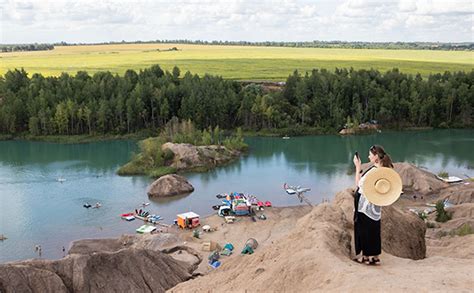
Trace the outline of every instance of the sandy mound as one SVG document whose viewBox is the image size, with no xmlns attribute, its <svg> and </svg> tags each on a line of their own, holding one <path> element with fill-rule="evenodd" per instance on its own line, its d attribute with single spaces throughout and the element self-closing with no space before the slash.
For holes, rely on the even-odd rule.
<svg viewBox="0 0 474 293">
<path fill-rule="evenodd" d="M 455 204 L 474 203 L 474 183 L 470 182 L 468 185 L 462 184 L 456 184 L 449 187 L 445 189 L 440 192 L 440 200 L 448 199 L 450 203 Z"/>
<path fill-rule="evenodd" d="M 242 292 L 246 291 L 257 292 L 305 292 L 318 290 L 341 291 L 399 291 L 403 290 L 440 291 L 458 290 L 468 292 L 472 286 L 472 263 L 468 260 L 439 257 L 417 261 L 400 258 L 386 254 L 382 255 L 383 266 L 377 267 L 358 264 L 350 260 L 350 236 L 344 214 L 337 206 L 324 204 L 314 208 L 310 213 L 298 220 L 292 231 L 272 244 L 257 249 L 253 255 L 240 255 L 224 260 L 222 266 L 205 276 L 182 283 L 171 289 L 170 292 L 206 292 L 211 290 L 217 292 Z"/>
<path fill-rule="evenodd" d="M 156 251 L 129 248 L 113 252 L 97 252 L 85 255 L 78 254 L 70 255 L 63 259 L 54 261 L 46 260 L 32 260 L 7 264 L 0 266 L 0 288 L 7 292 L 163 292 L 177 284 L 189 279 L 191 275 L 190 267 L 184 263 L 176 260 L 166 254 Z"/>
<path fill-rule="evenodd" d="M 169 197 L 193 192 L 194 188 L 188 181 L 185 177 L 175 174 L 167 175 L 161 177 L 156 180 L 148 187 L 147 194 L 152 197 Z"/>
<path fill-rule="evenodd" d="M 423 194 L 426 194 L 438 191 L 450 185 L 440 180 L 433 174 L 427 171 L 421 169 L 409 163 L 395 163 L 394 168 L 400 175 L 402 179 L 404 192 L 415 192 Z"/>
</svg>

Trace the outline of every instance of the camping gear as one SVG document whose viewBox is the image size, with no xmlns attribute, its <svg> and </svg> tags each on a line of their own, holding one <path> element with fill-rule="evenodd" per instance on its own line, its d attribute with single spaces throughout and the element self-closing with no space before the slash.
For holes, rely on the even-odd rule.
<svg viewBox="0 0 474 293">
<path fill-rule="evenodd" d="M 267 219 L 265 215 L 263 214 L 259 216 L 259 219 L 264 220 L 266 220 Z"/>
<path fill-rule="evenodd" d="M 186 212 L 188 213 L 178 214 L 177 217 L 177 223 L 179 227 L 184 229 L 189 228 L 194 228 L 200 225 L 200 222 L 199 215 L 193 212 Z"/>
<path fill-rule="evenodd" d="M 239 198 L 232 201 L 232 210 L 235 214 L 239 216 L 248 215 L 249 213 L 249 209 L 251 205 L 249 203 L 246 199 L 240 198 L 240 195 Z"/>
<path fill-rule="evenodd" d="M 204 232 L 211 232 L 211 226 L 207 225 L 204 225 L 202 228 Z"/>
<path fill-rule="evenodd" d="M 227 243 L 224 245 L 224 249 L 229 249 L 227 250 L 233 251 L 234 247 L 231 243 Z"/>
<path fill-rule="evenodd" d="M 221 264 L 221 262 L 220 261 L 216 261 L 212 263 L 210 263 L 210 266 L 214 268 L 214 269 L 218 268 Z"/>
<path fill-rule="evenodd" d="M 147 225 L 143 225 L 137 229 L 136 228 L 136 232 L 141 234 L 150 233 L 156 230 L 156 227 L 155 226 Z"/>
<path fill-rule="evenodd" d="M 386 206 L 390 205 L 396 201 L 400 196 L 402 192 L 402 181 L 399 175 L 396 171 L 391 168 L 383 167 L 379 167 L 373 169 L 365 175 L 365 180 L 362 187 L 365 196 L 370 203 L 380 206 Z"/>
<path fill-rule="evenodd" d="M 257 205 L 258 199 L 257 197 L 253 195 L 249 195 L 247 198 L 250 204 L 253 205 Z"/>
<path fill-rule="evenodd" d="M 249 246 L 247 244 L 241 252 L 241 254 L 253 254 L 254 250 Z"/>
<path fill-rule="evenodd" d="M 209 263 L 212 263 L 218 260 L 219 260 L 220 256 L 219 252 L 218 251 L 214 251 L 210 253 L 208 257 Z"/>
<path fill-rule="evenodd" d="M 226 243 L 223 249 L 220 253 L 222 255 L 229 256 L 231 255 L 234 248 L 232 244 L 231 243 L 227 243 L 227 245 Z"/>
<path fill-rule="evenodd" d="M 255 250 L 258 246 L 258 244 L 257 240 L 253 238 L 249 238 L 246 242 L 245 244 L 246 246 L 250 246 L 251 248 Z"/>
<path fill-rule="evenodd" d="M 272 203 L 270 201 L 266 201 L 265 204 L 266 207 L 272 207 Z"/>
<path fill-rule="evenodd" d="M 225 216 L 224 219 L 225 217 L 225 222 L 228 223 L 232 223 L 234 222 L 236 218 L 233 216 Z"/>
<path fill-rule="evenodd" d="M 230 215 L 232 211 L 230 207 L 225 205 L 219 208 L 218 214 L 219 216 L 224 217 Z"/>
<path fill-rule="evenodd" d="M 204 251 L 213 251 L 218 250 L 220 249 L 219 244 L 213 241 L 205 241 L 207 242 L 203 242 L 202 245 L 201 249 Z"/>
</svg>

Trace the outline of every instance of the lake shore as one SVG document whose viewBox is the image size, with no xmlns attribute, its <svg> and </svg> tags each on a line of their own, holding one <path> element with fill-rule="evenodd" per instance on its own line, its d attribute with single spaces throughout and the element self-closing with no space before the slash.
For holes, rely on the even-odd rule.
<svg viewBox="0 0 474 293">
<path fill-rule="evenodd" d="M 350 260 L 350 245 L 352 202 L 350 192 L 346 190 L 338 193 L 332 202 L 315 206 L 275 207 L 266 208 L 257 215 L 265 214 L 266 220 L 257 219 L 256 223 L 247 217 L 242 217 L 232 224 L 226 224 L 217 214 L 203 218 L 201 225 L 210 225 L 214 232 L 202 232 L 199 238 L 194 238 L 192 230 L 180 230 L 176 227 L 162 228 L 163 232 L 155 235 L 137 236 L 124 236 L 115 240 L 80 240 L 73 243 L 66 259 L 74 259 L 83 255 L 104 254 L 103 262 L 107 263 L 107 255 L 130 250 L 134 251 L 142 249 L 165 253 L 189 267 L 194 265 L 192 273 L 176 286 L 165 288 L 171 292 L 222 290 L 236 291 L 251 290 L 295 290 L 299 291 L 318 290 L 347 290 L 351 288 L 385 290 L 419 290 L 447 290 L 470 291 L 472 279 L 472 259 L 474 259 L 473 234 L 462 236 L 438 233 L 444 231 L 456 230 L 458 225 L 473 222 L 474 200 L 474 184 L 468 181 L 450 186 L 441 182 L 435 191 L 423 192 L 426 183 L 433 185 L 432 174 L 412 167 L 417 172 L 410 189 L 394 204 L 393 208 L 402 212 L 403 218 L 417 225 L 425 225 L 422 220 L 407 210 L 415 208 L 427 208 L 426 203 L 447 199 L 455 205 L 447 209 L 453 213 L 453 219 L 423 232 L 426 245 L 425 259 L 417 260 L 396 256 L 397 252 L 387 252 L 388 246 L 384 246 L 381 268 L 357 264 Z M 222 266 L 214 270 L 207 263 L 208 252 L 202 250 L 203 244 L 212 240 L 222 247 L 226 243 L 232 243 L 236 249 L 231 256 L 221 256 Z M 259 243 L 253 255 L 239 254 L 248 238 L 255 238 Z M 0 267 L 7 268 L 25 265 L 46 268 L 33 260 L 5 264 Z M 415 233 L 411 229 L 399 233 Z M 374 282 L 363 281 L 370 276 Z M 55 271 L 48 265 L 48 271 Z M 430 222 L 434 215 L 430 214 Z"/>
</svg>

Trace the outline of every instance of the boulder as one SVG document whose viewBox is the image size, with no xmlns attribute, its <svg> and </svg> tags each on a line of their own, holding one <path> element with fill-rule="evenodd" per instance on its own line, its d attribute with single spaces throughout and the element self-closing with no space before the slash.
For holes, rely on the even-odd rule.
<svg viewBox="0 0 474 293">
<path fill-rule="evenodd" d="M 183 194 L 190 193 L 194 191 L 194 187 L 189 183 L 185 177 L 175 174 L 166 175 L 159 178 L 155 181 L 148 187 L 147 194 L 152 197 L 169 197 Z"/>
<path fill-rule="evenodd" d="M 382 208 L 381 230 L 382 244 L 382 249 L 386 252 L 399 257 L 414 259 L 416 260 L 424 258 L 426 253 L 425 238 L 426 227 L 424 222 L 418 217 L 412 213 L 404 212 L 392 205 L 387 207 Z M 347 220 L 347 227 L 353 230 L 353 218 L 354 206 L 352 194 L 352 189 L 347 189 L 336 194 L 333 204 L 341 208 Z"/>
<path fill-rule="evenodd" d="M 425 242 L 426 224 L 417 216 L 413 213 L 403 211 L 393 206 L 382 207 L 381 231 L 382 243 L 382 249 L 387 252 L 395 256 L 417 260 L 425 258 L 426 254 L 426 246 Z"/>
</svg>

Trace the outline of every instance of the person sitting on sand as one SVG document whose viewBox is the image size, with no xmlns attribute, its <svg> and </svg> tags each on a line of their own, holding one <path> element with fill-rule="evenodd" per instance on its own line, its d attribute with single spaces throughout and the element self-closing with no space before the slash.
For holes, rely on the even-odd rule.
<svg viewBox="0 0 474 293">
<path fill-rule="evenodd" d="M 355 252 L 356 256 L 355 261 L 371 265 L 380 264 L 379 256 L 381 253 L 381 226 L 380 222 L 381 216 L 381 207 L 369 202 L 364 194 L 362 187 L 365 179 L 366 174 L 370 172 L 372 168 L 383 167 L 393 168 L 393 164 L 391 158 L 385 151 L 382 146 L 374 145 L 369 150 L 368 160 L 374 165 L 362 174 L 361 165 L 361 160 L 357 154 L 353 157 L 353 162 L 356 168 L 355 181 L 357 189 L 354 195 L 354 230 Z"/>
</svg>

